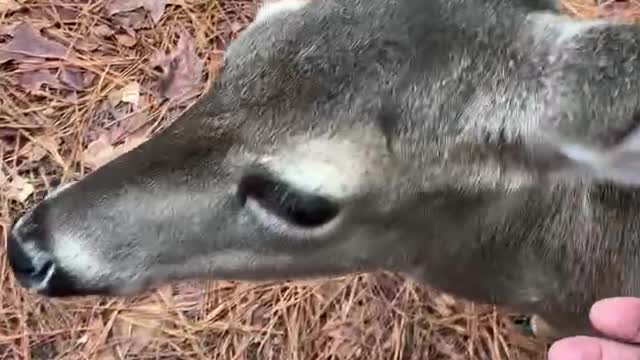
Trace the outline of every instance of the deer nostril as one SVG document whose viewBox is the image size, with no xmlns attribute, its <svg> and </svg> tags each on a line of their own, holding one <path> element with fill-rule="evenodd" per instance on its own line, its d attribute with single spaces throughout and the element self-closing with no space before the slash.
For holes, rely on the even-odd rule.
<svg viewBox="0 0 640 360">
<path fill-rule="evenodd" d="M 23 249 L 16 242 L 12 242 L 8 248 L 8 256 L 10 265 L 18 281 L 25 287 L 32 288 L 44 286 L 54 269 L 54 262 L 46 257 L 45 255 L 40 255 L 33 258 L 29 257 Z"/>
<path fill-rule="evenodd" d="M 17 279 L 23 287 L 40 287 L 44 285 L 54 268 L 54 263 L 50 257 L 44 252 L 34 249 L 34 254 L 31 255 L 17 235 L 21 233 L 18 228 L 18 231 L 13 231 L 9 233 L 7 244 L 7 251 L 8 261 Z"/>
<path fill-rule="evenodd" d="M 47 278 L 52 270 L 54 266 L 54 262 L 50 260 L 46 260 L 37 267 L 34 267 L 32 271 L 29 276 L 31 280 L 34 284 L 41 284 L 46 282 Z"/>
</svg>

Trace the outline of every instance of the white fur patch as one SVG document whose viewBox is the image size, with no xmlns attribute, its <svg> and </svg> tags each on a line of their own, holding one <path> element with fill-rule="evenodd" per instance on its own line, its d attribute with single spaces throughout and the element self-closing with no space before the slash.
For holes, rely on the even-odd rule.
<svg viewBox="0 0 640 360">
<path fill-rule="evenodd" d="M 602 161 L 602 157 L 600 153 L 591 149 L 587 148 L 583 146 L 572 144 L 565 144 L 560 147 L 561 152 L 574 161 L 579 163 L 592 164 L 599 163 Z"/>
<path fill-rule="evenodd" d="M 535 30 L 537 36 L 542 36 L 556 42 L 556 44 L 560 44 L 573 38 L 595 27 L 612 25 L 610 21 L 599 19 L 594 20 L 582 19 L 577 19 L 564 15 L 560 15 L 553 13 L 534 13 L 529 15 L 529 19 L 533 22 Z"/>
<path fill-rule="evenodd" d="M 301 190 L 338 199 L 344 198 L 359 192 L 365 185 L 373 183 L 383 178 L 384 166 L 384 148 L 382 144 L 353 142 L 348 140 L 330 139 L 316 139 L 298 144 L 293 148 L 263 160 L 266 166 L 272 170 L 278 177 Z"/>
<path fill-rule="evenodd" d="M 558 28 L 558 37 L 557 42 L 563 42 L 569 40 L 574 37 L 583 33 L 595 27 L 604 26 L 610 24 L 604 20 L 585 20 L 567 19 L 566 21 L 562 21 L 557 24 Z"/>
<path fill-rule="evenodd" d="M 270 1 L 266 0 L 259 9 L 254 22 L 261 22 L 274 17 L 278 15 L 283 13 L 287 13 L 299 10 L 306 6 L 309 2 L 309 0 L 284 0 Z"/>
<path fill-rule="evenodd" d="M 75 277 L 92 284 L 97 281 L 106 274 L 110 273 L 112 269 L 101 261 L 95 255 L 96 251 L 86 247 L 86 243 L 81 237 L 61 235 L 59 239 L 56 237 L 54 248 L 54 254 L 59 265 Z"/>
<path fill-rule="evenodd" d="M 589 176 L 594 177 L 598 179 L 611 181 L 621 184 L 633 186 L 640 186 L 640 153 L 640 131 L 636 130 L 629 135 L 622 143 L 609 149 L 603 149 L 567 142 L 557 141 L 560 151 L 577 165 L 587 170 Z"/>
</svg>

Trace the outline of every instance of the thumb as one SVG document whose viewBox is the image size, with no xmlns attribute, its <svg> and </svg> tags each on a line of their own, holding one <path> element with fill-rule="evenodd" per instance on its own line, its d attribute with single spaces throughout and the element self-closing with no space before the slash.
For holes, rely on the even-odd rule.
<svg viewBox="0 0 640 360">
<path fill-rule="evenodd" d="M 614 338 L 622 341 L 629 342 L 640 343 L 640 298 L 622 297 L 603 299 L 595 303 L 592 307 L 590 313 L 590 319 L 594 327 L 610 338 Z"/>
</svg>

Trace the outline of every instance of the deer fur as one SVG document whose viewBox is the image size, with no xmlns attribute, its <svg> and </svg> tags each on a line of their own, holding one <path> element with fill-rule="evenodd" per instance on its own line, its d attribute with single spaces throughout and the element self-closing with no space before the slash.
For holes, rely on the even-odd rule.
<svg viewBox="0 0 640 360">
<path fill-rule="evenodd" d="M 191 278 L 255 280 L 329 276 L 382 269 L 404 273 L 428 285 L 463 298 L 539 315 L 561 335 L 593 334 L 587 314 L 594 301 L 611 296 L 640 296 L 640 131 L 640 26 L 601 20 L 579 20 L 561 14 L 552 0 L 285 0 L 265 7 L 254 22 L 227 48 L 223 69 L 210 90 L 166 130 L 34 207 L 18 221 L 9 238 L 9 259 L 20 282 L 46 296 L 131 295 L 168 282 Z"/>
</svg>

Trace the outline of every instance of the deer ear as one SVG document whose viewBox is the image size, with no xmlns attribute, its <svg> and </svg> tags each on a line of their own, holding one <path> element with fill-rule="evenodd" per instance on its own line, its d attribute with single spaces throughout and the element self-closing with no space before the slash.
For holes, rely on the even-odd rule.
<svg viewBox="0 0 640 360">
<path fill-rule="evenodd" d="M 572 173 L 578 172 L 578 177 L 590 177 L 600 181 L 607 181 L 630 186 L 640 186 L 640 129 L 636 128 L 625 137 L 617 144 L 608 148 L 604 148 L 562 139 L 554 139 L 551 144 L 569 161 Z"/>
</svg>

